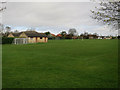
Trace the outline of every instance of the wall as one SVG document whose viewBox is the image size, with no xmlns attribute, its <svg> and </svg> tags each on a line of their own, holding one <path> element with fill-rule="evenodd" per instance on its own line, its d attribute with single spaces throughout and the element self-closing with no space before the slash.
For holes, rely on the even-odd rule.
<svg viewBox="0 0 120 90">
<path fill-rule="evenodd" d="M 9 34 L 8 37 L 15 37 L 11 34 Z"/>
<path fill-rule="evenodd" d="M 32 37 L 34 38 L 29 37 L 29 43 L 33 43 L 40 42 L 47 42 L 48 40 L 48 38 L 46 37 L 42 37 L 42 39 L 40 39 L 40 37 Z M 37 40 L 35 39 L 37 38 Z"/>
<path fill-rule="evenodd" d="M 22 33 L 22 35 L 21 33 L 19 37 L 22 38 L 28 38 L 26 34 L 24 33 Z"/>
<path fill-rule="evenodd" d="M 48 38 L 44 37 L 43 36 L 41 40 L 40 37 L 37 37 L 37 42 L 47 42 Z"/>
<path fill-rule="evenodd" d="M 35 41 L 36 43 L 35 38 L 30 38 L 29 36 L 28 41 L 30 43 L 35 43 Z"/>
<path fill-rule="evenodd" d="M 89 38 L 90 39 L 94 39 L 91 35 Z"/>
</svg>

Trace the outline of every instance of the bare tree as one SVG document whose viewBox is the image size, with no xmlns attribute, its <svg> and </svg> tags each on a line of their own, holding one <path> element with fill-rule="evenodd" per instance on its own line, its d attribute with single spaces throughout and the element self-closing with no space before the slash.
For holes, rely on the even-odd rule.
<svg viewBox="0 0 120 90">
<path fill-rule="evenodd" d="M 14 33 L 19 33 L 19 31 L 17 30 L 15 30 Z"/>
<path fill-rule="evenodd" d="M 6 26 L 4 30 L 4 33 L 6 37 L 10 32 L 11 30 L 11 27 L 10 26 Z"/>
<path fill-rule="evenodd" d="M 68 34 L 72 36 L 76 36 L 77 32 L 78 31 L 74 28 L 70 28 L 72 29 L 69 29 Z"/>
<path fill-rule="evenodd" d="M 5 8 L 6 10 L 6 6 L 2 5 L 7 3 L 5 2 L 7 1 L 3 1 L 1 2 L 0 3 L 0 12 L 4 10 Z"/>
<path fill-rule="evenodd" d="M 95 10 L 91 10 L 92 14 L 91 16 L 92 18 L 97 20 L 98 21 L 104 23 L 102 24 L 106 24 L 117 30 L 120 29 L 120 1 L 119 0 L 96 0 L 100 2 L 97 3 L 99 4 L 97 5 L 99 6 L 95 7 Z M 95 1 L 97 1 L 95 0 L 93 0 Z"/>
<path fill-rule="evenodd" d="M 0 24 L 0 33 L 1 35 L 4 31 L 4 26 L 1 22 Z"/>
<path fill-rule="evenodd" d="M 4 31 L 4 25 L 2 23 L 2 13 L 6 8 L 5 4 L 6 6 L 6 1 L 2 1 L 1 3 L 0 1 L 0 33 L 1 35 Z"/>
</svg>

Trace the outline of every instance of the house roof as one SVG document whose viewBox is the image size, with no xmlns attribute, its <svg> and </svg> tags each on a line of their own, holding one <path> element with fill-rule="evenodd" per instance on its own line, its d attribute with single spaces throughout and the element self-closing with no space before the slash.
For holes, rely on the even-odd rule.
<svg viewBox="0 0 120 90">
<path fill-rule="evenodd" d="M 11 34 L 15 37 L 20 37 L 18 36 L 22 33 L 10 33 L 7 35 Z"/>
<path fill-rule="evenodd" d="M 48 36 L 44 33 L 39 33 L 35 31 L 25 31 L 24 33 L 29 37 L 46 37 Z"/>
<path fill-rule="evenodd" d="M 57 35 L 54 34 L 50 34 L 55 37 Z"/>
<path fill-rule="evenodd" d="M 57 34 L 57 37 L 62 37 L 62 35 L 61 34 Z"/>
<path fill-rule="evenodd" d="M 24 33 L 29 37 L 46 37 L 48 36 L 44 33 L 39 33 L 35 31 L 22 31 L 24 32 L 14 33 L 10 33 L 15 37 L 19 37 L 20 35 L 20 34 Z"/>
<path fill-rule="evenodd" d="M 11 34 L 15 37 L 20 37 L 18 36 L 22 33 L 13 33 Z"/>
</svg>

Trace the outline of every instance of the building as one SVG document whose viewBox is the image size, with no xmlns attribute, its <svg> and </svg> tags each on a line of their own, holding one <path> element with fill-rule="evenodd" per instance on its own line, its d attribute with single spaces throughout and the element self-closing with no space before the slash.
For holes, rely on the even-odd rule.
<svg viewBox="0 0 120 90">
<path fill-rule="evenodd" d="M 54 34 L 49 33 L 51 34 L 47 35 L 48 36 L 48 40 L 54 40 L 56 37 L 56 35 Z"/>
<path fill-rule="evenodd" d="M 105 36 L 104 39 L 112 39 L 112 36 Z"/>
<path fill-rule="evenodd" d="M 79 38 L 80 39 L 98 39 L 98 35 L 96 34 L 90 34 L 86 32 L 85 33 L 80 35 Z"/>
<path fill-rule="evenodd" d="M 21 33 L 12 33 L 8 34 L 8 37 L 13 37 L 18 38 Z"/>
<path fill-rule="evenodd" d="M 78 39 L 78 36 L 72 36 L 72 39 Z"/>
<path fill-rule="evenodd" d="M 57 40 L 62 39 L 62 35 L 61 34 L 57 34 L 56 37 Z"/>
<path fill-rule="evenodd" d="M 43 42 L 48 42 L 48 38 L 46 34 L 44 33 L 39 33 L 35 31 L 24 31 L 26 32 L 15 33 L 11 33 L 7 36 L 9 37 L 20 38 L 27 38 L 28 39 L 28 43 L 32 43 Z"/>
</svg>

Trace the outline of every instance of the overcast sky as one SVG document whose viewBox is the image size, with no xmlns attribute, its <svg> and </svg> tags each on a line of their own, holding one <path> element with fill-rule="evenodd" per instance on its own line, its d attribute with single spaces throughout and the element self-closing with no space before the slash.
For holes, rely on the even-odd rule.
<svg viewBox="0 0 120 90">
<path fill-rule="evenodd" d="M 110 31 L 109 28 L 106 27 L 97 23 L 92 18 L 91 20 L 90 14 L 91 16 L 90 10 L 94 8 L 94 4 L 90 2 L 10 2 L 8 3 L 7 4 L 7 8 L 3 13 L 3 17 L 2 17 L 4 26 L 5 25 L 8 25 L 12 27 L 12 30 L 25 30 L 28 28 L 32 27 L 36 29 L 36 30 L 40 32 L 44 32 L 49 31 L 55 34 L 59 33 L 64 30 L 67 31 L 71 28 L 76 28 L 79 34 L 84 32 L 85 31 L 92 33 L 96 33 L 104 35 L 113 35 L 117 34 L 117 31 Z"/>
</svg>

